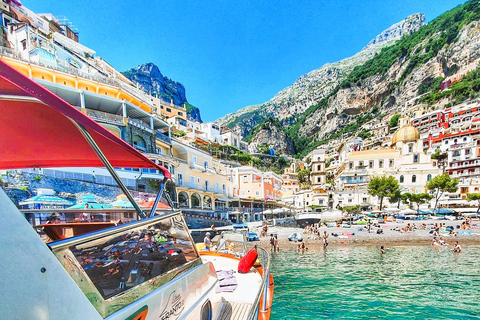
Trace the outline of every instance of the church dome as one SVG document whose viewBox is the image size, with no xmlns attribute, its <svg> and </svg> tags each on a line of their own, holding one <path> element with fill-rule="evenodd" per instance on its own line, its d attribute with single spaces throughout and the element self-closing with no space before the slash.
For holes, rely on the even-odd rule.
<svg viewBox="0 0 480 320">
<path fill-rule="evenodd" d="M 395 146 L 397 142 L 415 142 L 420 139 L 420 134 L 418 130 L 414 127 L 410 125 L 406 125 L 398 129 L 394 134 L 392 140 L 392 146 Z"/>
</svg>

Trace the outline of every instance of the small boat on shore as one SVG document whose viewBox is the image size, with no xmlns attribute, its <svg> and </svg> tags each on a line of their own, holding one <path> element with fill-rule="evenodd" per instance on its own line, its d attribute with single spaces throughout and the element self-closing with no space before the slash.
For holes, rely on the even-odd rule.
<svg viewBox="0 0 480 320">
<path fill-rule="evenodd" d="M 0 310 L 4 319 L 88 319 L 131 320 L 176 319 L 195 320 L 226 319 L 269 320 L 273 296 L 273 279 L 270 273 L 270 257 L 267 251 L 259 247 L 249 248 L 246 241 L 238 242 L 233 253 L 221 250 L 200 252 L 196 249 L 181 211 L 157 211 L 158 204 L 164 195 L 173 209 L 172 201 L 163 192 L 172 177 L 167 170 L 151 161 L 132 147 L 52 93 L 0 61 L 0 149 L 2 153 L 0 169 L 64 167 L 106 167 L 131 203 L 139 219 L 122 224 L 100 226 L 91 221 L 77 221 L 58 223 L 56 230 L 60 240 L 45 243 L 4 192 L 0 188 L 0 227 L 2 286 L 5 293 L 0 302 Z M 113 167 L 144 168 L 158 170 L 163 176 L 160 191 L 150 209 L 141 209 L 116 173 Z M 244 273 L 231 272 L 252 249 L 259 253 L 255 264 Z M 85 230 L 86 225 L 92 225 L 95 230 Z"/>
<path fill-rule="evenodd" d="M 310 225 L 315 224 L 320 222 L 322 218 L 322 213 L 314 212 L 303 212 L 305 213 L 300 213 L 295 216 L 295 219 L 300 228 L 304 228 L 308 225 Z"/>
</svg>

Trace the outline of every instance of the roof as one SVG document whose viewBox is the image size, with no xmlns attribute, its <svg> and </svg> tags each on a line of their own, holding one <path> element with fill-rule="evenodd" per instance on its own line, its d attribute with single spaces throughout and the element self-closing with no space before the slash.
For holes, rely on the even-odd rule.
<svg viewBox="0 0 480 320">
<path fill-rule="evenodd" d="M 398 129 L 394 134 L 392 140 L 392 146 L 393 146 L 398 142 L 414 142 L 420 139 L 420 134 L 418 130 L 414 127 L 410 125 L 406 125 Z"/>
<path fill-rule="evenodd" d="M 131 146 L 51 92 L 23 75 L 0 60 L 0 107 L 2 111 L 0 115 L 0 149 L 2 153 L 0 160 L 0 169 L 51 167 L 104 167 L 103 163 L 93 150 L 80 129 L 82 127 L 89 133 L 110 163 L 113 167 L 148 168 L 160 170 L 166 178 L 172 177 L 167 169 L 156 164 L 140 153 Z"/>
<path fill-rule="evenodd" d="M 368 159 L 368 160 L 372 159 L 390 157 L 395 157 L 399 155 L 400 154 L 398 150 L 392 149 L 376 149 L 378 150 L 373 150 L 355 151 L 350 154 L 347 156 L 348 160 L 364 160 Z"/>
</svg>

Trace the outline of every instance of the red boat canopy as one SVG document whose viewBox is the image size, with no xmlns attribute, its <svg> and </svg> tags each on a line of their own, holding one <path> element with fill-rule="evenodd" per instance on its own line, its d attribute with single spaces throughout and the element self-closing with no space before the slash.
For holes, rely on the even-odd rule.
<svg viewBox="0 0 480 320">
<path fill-rule="evenodd" d="M 0 169 L 30 168 L 45 167 L 105 167 L 74 123 L 75 122 L 84 127 L 93 138 L 113 167 L 148 168 L 160 170 L 167 179 L 172 177 L 166 168 L 159 166 L 140 153 L 131 146 L 48 90 L 24 76 L 0 60 Z"/>
</svg>

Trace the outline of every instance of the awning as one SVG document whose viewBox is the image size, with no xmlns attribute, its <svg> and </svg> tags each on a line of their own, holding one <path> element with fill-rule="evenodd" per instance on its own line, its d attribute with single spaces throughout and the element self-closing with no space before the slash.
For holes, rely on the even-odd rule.
<svg viewBox="0 0 480 320">
<path fill-rule="evenodd" d="M 226 197 L 219 197 L 221 198 L 216 198 L 216 200 L 221 201 L 228 202 L 232 201 L 230 198 Z"/>
<path fill-rule="evenodd" d="M 0 169 L 6 169 L 48 167 L 105 167 L 99 159 L 75 124 L 82 125 L 95 141 L 113 167 L 146 168 L 160 170 L 166 178 L 172 178 L 167 169 L 156 164 L 140 153 L 128 144 L 48 90 L 18 72 L 0 60 L 0 149 L 2 153 L 0 160 Z"/>
<path fill-rule="evenodd" d="M 19 205 L 39 204 L 52 205 L 71 205 L 74 203 L 72 202 L 67 200 L 56 196 L 50 195 L 37 195 L 35 196 L 27 199 L 19 203 Z"/>
</svg>

